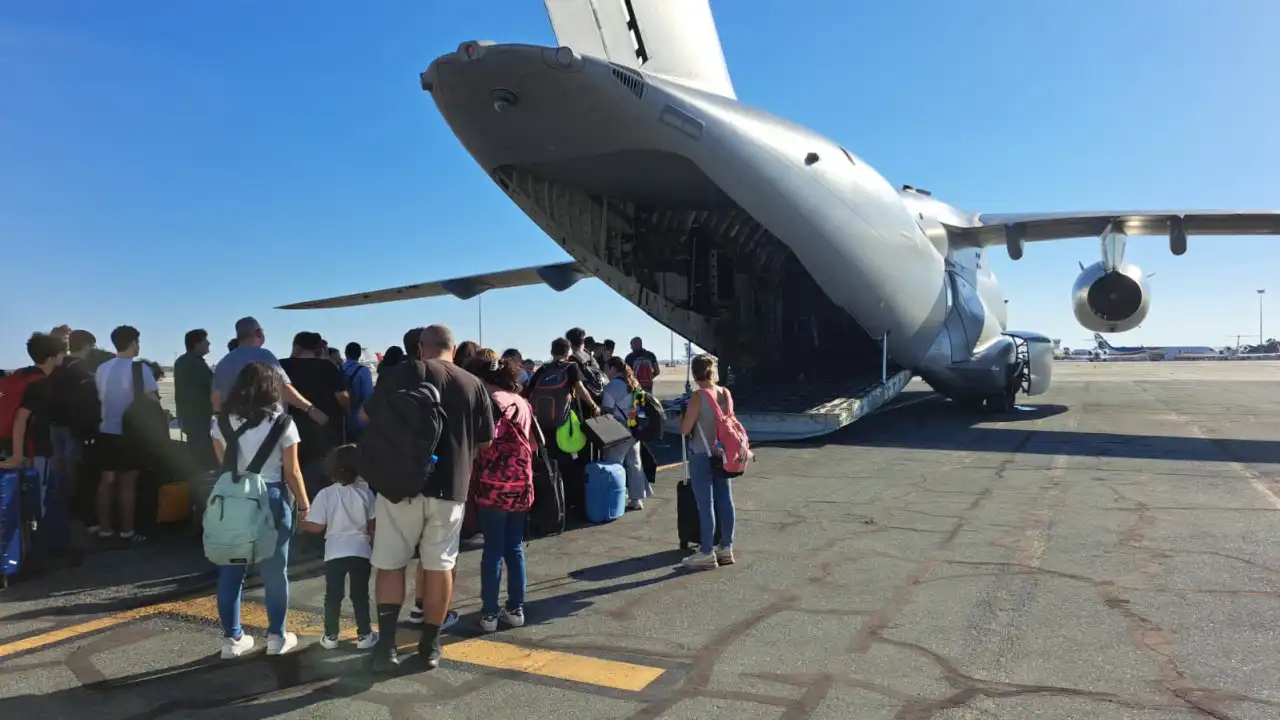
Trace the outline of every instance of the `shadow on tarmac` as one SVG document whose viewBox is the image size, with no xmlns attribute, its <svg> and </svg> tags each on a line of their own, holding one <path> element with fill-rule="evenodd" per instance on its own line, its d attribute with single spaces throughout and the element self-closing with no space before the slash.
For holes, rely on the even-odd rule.
<svg viewBox="0 0 1280 720">
<path fill-rule="evenodd" d="M 1280 441 L 1161 435 L 1139 435 L 1120 432 L 1088 432 L 1017 427 L 1018 423 L 1040 420 L 1070 412 L 1071 408 L 1057 404 L 1021 404 L 1011 413 L 990 413 L 940 398 L 933 398 L 855 423 L 831 435 L 808 442 L 783 444 L 778 446 L 817 448 L 836 446 L 1058 455 L 1205 462 L 1275 463 L 1280 456 Z"/>
<path fill-rule="evenodd" d="M 266 720 L 330 700 L 355 699 L 385 706 L 397 718 L 416 705 L 445 703 L 503 679 L 503 671 L 487 671 L 458 686 L 423 671 L 413 654 L 402 656 L 402 672 L 397 675 L 374 675 L 366 668 L 368 653 L 346 646 L 336 651 L 325 651 L 316 643 L 289 655 L 269 658 L 259 650 L 236 661 L 223 661 L 215 654 L 188 663 L 40 694 L 27 694 L 0 701 L 0 717 L 73 717 L 88 704 L 112 706 L 116 692 L 129 696 L 120 702 L 150 709 L 125 716 L 129 720 L 153 720 L 177 713 L 232 709 L 239 720 Z M 525 606 L 531 626 L 567 617 L 591 606 L 594 599 L 659 583 L 687 573 L 677 565 L 684 552 L 672 550 L 585 568 L 569 574 L 572 579 L 587 582 L 605 582 L 669 567 L 667 574 L 529 600 Z M 92 666 L 93 656 L 159 634 L 158 630 L 80 654 L 74 652 L 65 660 L 47 664 L 64 665 L 79 678 L 102 674 Z M 468 628 L 462 632 L 450 631 L 444 638 L 445 645 L 478 637 L 479 610 L 462 616 L 456 628 Z M 399 677 L 421 685 L 421 692 L 383 692 L 373 689 L 378 683 Z M 288 696 L 260 703 L 259 698 L 289 689 Z M 22 666 L 0 670 L 1 675 L 41 666 Z M 210 645 L 216 643 L 216 631 L 210 630 Z M 402 630 L 399 639 L 403 644 L 408 631 Z"/>
</svg>

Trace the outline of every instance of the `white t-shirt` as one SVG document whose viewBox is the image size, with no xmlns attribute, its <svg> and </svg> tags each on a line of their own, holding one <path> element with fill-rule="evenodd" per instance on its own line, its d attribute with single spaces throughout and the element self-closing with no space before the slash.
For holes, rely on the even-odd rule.
<svg viewBox="0 0 1280 720">
<path fill-rule="evenodd" d="M 349 485 L 332 484 L 320 491 L 312 501 L 306 521 L 326 526 L 324 561 L 347 557 L 371 558 L 372 543 L 367 530 L 367 523 L 375 517 L 375 506 L 373 493 L 363 480 L 358 479 Z"/>
<path fill-rule="evenodd" d="M 116 435 L 123 435 L 123 415 L 134 399 L 132 366 L 135 361 L 129 358 L 117 358 L 108 360 L 98 367 L 95 373 L 95 382 L 97 389 L 102 413 L 100 431 L 105 434 Z M 157 382 L 149 366 L 145 364 L 141 366 L 144 392 L 153 393 L 158 391 Z"/>
<path fill-rule="evenodd" d="M 237 463 L 240 471 L 246 470 L 269 433 L 279 413 L 272 413 L 263 422 L 245 432 L 239 439 Z M 282 450 L 298 443 L 300 439 L 296 424 L 289 421 L 276 446 L 269 456 L 260 473 L 268 483 L 279 483 L 282 479 Z M 212 437 L 225 445 L 226 440 L 223 436 L 219 423 L 215 420 L 212 430 Z M 246 422 L 237 415 L 231 415 L 229 419 L 232 430 L 238 430 Z"/>
</svg>

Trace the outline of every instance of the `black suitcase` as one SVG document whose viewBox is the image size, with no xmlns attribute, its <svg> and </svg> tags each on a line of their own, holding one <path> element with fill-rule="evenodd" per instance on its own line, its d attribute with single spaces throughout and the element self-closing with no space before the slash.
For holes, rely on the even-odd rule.
<svg viewBox="0 0 1280 720">
<path fill-rule="evenodd" d="M 677 517 L 679 541 L 679 545 L 682 550 L 688 549 L 689 545 L 693 545 L 696 549 L 700 544 L 701 523 L 696 499 L 689 480 L 685 478 L 676 484 L 677 502 Z M 717 526 L 713 541 L 717 546 L 721 540 L 720 528 Z"/>
<path fill-rule="evenodd" d="M 543 537 L 562 533 L 565 528 L 566 516 L 565 491 L 558 464 L 548 451 L 535 421 L 533 425 L 537 434 L 538 446 L 534 449 L 533 466 L 534 501 L 529 514 L 529 526 L 530 534 L 535 537 Z"/>
</svg>

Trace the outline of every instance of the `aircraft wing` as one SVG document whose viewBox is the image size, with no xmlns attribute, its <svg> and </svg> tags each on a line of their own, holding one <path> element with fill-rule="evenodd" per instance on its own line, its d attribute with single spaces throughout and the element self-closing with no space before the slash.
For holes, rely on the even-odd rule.
<svg viewBox="0 0 1280 720">
<path fill-rule="evenodd" d="M 1280 211 L 1207 211 L 1186 210 L 1182 211 L 1097 211 L 1074 213 L 1043 213 L 979 214 L 968 227 L 946 226 L 951 238 L 965 244 L 983 247 L 1009 242 L 1009 230 L 1019 239 L 1028 242 L 1102 236 L 1109 224 L 1115 223 L 1115 229 L 1131 236 L 1169 234 L 1173 223 L 1181 222 L 1187 235 L 1259 235 L 1280 234 Z"/>
<path fill-rule="evenodd" d="M 576 261 L 529 267 L 491 273 L 384 289 L 280 306 L 276 309 L 292 310 L 311 309 L 328 309 L 451 295 L 460 299 L 469 299 L 489 290 L 544 284 L 560 293 L 589 275 Z"/>
<path fill-rule="evenodd" d="M 558 42 L 584 55 L 589 55 L 672 79 L 702 90 L 736 99 L 708 0 L 544 0 Z"/>
</svg>

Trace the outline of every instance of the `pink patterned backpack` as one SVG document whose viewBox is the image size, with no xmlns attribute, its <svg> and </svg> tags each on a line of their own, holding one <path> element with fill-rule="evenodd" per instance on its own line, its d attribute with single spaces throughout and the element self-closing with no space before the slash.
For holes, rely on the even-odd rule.
<svg viewBox="0 0 1280 720">
<path fill-rule="evenodd" d="M 477 505 L 488 507 L 508 512 L 521 512 L 530 510 L 533 503 L 533 445 L 514 421 L 520 403 L 526 403 L 518 397 L 508 408 L 507 412 L 499 414 L 496 402 L 493 406 L 495 415 L 495 433 L 493 442 L 478 455 L 473 472 L 473 480 L 476 485 L 473 491 Z"/>
</svg>

